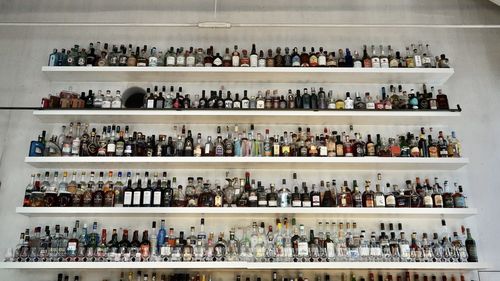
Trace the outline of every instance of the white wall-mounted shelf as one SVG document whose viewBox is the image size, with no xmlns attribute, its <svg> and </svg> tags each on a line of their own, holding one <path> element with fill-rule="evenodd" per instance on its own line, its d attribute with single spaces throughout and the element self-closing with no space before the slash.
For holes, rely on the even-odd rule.
<svg viewBox="0 0 500 281">
<path fill-rule="evenodd" d="M 170 123 L 197 124 L 219 124 L 223 123 L 238 124 L 299 124 L 320 125 L 343 124 L 374 125 L 431 125 L 435 126 L 443 123 L 454 117 L 459 117 L 461 113 L 457 111 L 384 111 L 375 110 L 369 111 L 339 110 L 321 110 L 317 111 L 305 110 L 147 110 L 143 109 L 135 110 L 120 109 L 116 110 L 81 110 L 62 109 L 58 110 L 36 110 L 32 113 L 41 121 L 47 123 L 57 123 L 80 122 L 94 123 L 161 124 Z"/>
<path fill-rule="evenodd" d="M 205 217 L 256 217 L 254 216 L 274 218 L 276 215 L 289 214 L 304 217 L 318 217 L 330 215 L 361 218 L 439 218 L 443 217 L 454 218 L 464 218 L 476 215 L 479 212 L 474 208 L 278 208 L 264 207 L 260 208 L 244 207 L 224 207 L 220 208 L 210 207 L 181 208 L 169 207 L 147 207 L 135 208 L 113 207 L 16 207 L 16 213 L 31 217 L 86 217 L 90 216 L 95 217 L 156 217 L 166 215 L 169 217 L 198 217 L 201 215 Z"/>
<path fill-rule="evenodd" d="M 284 68 L 278 67 L 272 68 L 214 67 L 207 68 L 201 67 L 63 67 L 43 66 L 42 70 L 50 81 L 93 82 L 220 82 L 287 83 L 337 83 L 360 84 L 386 84 L 390 83 L 407 84 L 418 84 L 425 83 L 433 85 L 440 85 L 446 82 L 455 71 L 451 68 Z"/>
<path fill-rule="evenodd" d="M 118 168 L 158 168 L 181 169 L 283 169 L 326 169 L 349 170 L 370 170 L 374 169 L 385 170 L 456 170 L 465 166 L 469 162 L 468 158 L 413 158 L 353 157 L 26 157 L 25 162 L 37 168 L 59 168 L 92 169 L 105 167 L 109 169 Z"/>
<path fill-rule="evenodd" d="M 488 268 L 487 265 L 480 263 L 422 263 L 400 262 L 306 262 L 298 263 L 286 262 L 280 263 L 276 262 L 272 263 L 225 262 L 1 262 L 0 269 L 133 269 L 212 269 L 216 270 L 221 269 L 248 269 L 252 270 L 275 269 L 410 269 L 433 270 L 475 270 Z"/>
</svg>

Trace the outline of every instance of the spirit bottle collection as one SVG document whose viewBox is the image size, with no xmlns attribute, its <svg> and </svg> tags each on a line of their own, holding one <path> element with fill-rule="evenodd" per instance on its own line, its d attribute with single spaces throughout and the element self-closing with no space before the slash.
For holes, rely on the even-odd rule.
<svg viewBox="0 0 500 281">
<path fill-rule="evenodd" d="M 350 185 L 346 179 L 338 189 L 336 180 L 322 181 L 318 184 L 303 182 L 299 184 L 296 173 L 293 173 L 291 181 L 283 178 L 279 184 L 272 183 L 266 188 L 261 182 L 250 178 L 250 173 L 246 172 L 244 178 L 232 177 L 226 172 L 226 183 L 222 186 L 218 180 L 210 181 L 201 177 L 188 177 L 184 186 L 177 181 L 177 177 L 167 178 L 167 172 L 145 172 L 142 178 L 140 173 L 125 172 L 90 172 L 87 180 L 87 172 L 81 172 L 79 176 L 76 171 L 69 173 L 65 171 L 60 173 L 47 171 L 44 175 L 33 174 L 27 187 L 23 202 L 23 207 L 295 207 L 299 208 L 318 207 L 392 208 L 467 208 L 466 199 L 462 187 L 455 183 L 453 191 L 446 180 L 441 185 L 435 177 L 433 185 L 427 177 L 423 182 L 418 176 L 414 181 L 408 180 L 402 185 L 387 183 L 384 188 L 379 173 L 377 183 L 373 189 L 370 180 L 360 181 L 362 187 L 358 186 L 358 180 L 352 180 Z"/>
<path fill-rule="evenodd" d="M 424 272 L 420 273 L 407 271 L 398 273 L 375 273 L 371 271 L 365 274 L 355 274 L 351 272 L 345 272 L 338 274 L 329 274 L 328 272 L 316 273 L 313 279 L 306 276 L 302 273 L 294 274 L 280 274 L 280 277 L 277 272 L 273 272 L 270 278 L 266 278 L 260 275 L 251 277 L 247 277 L 243 278 L 241 274 L 236 275 L 235 280 L 240 281 L 244 280 L 248 281 L 252 280 L 257 281 L 265 280 L 280 281 L 365 281 L 374 281 L 376 276 L 378 280 L 395 281 L 438 281 L 466 281 L 464 274 L 437 274 Z M 138 271 L 136 272 L 130 271 L 127 273 L 121 271 L 119 281 L 132 281 L 136 280 L 145 281 L 213 281 L 212 273 L 199 273 L 199 272 L 167 274 L 163 273 Z M 58 277 L 57 281 L 70 281 L 70 276 L 60 273 Z M 76 275 L 73 280 L 80 281 L 80 276 Z M 102 281 L 108 281 L 111 279 L 105 279 Z M 118 280 L 118 275 L 117 278 L 112 280 Z"/>
<path fill-rule="evenodd" d="M 21 234 L 19 244 L 15 247 L 14 256 L 6 258 L 6 262 L 60 262 L 64 261 L 97 262 L 111 261 L 116 262 L 204 262 L 239 261 L 251 263 L 256 262 L 295 262 L 299 263 L 320 262 L 438 262 L 478 262 L 476 244 L 468 228 L 461 227 L 461 232 L 449 232 L 443 219 L 441 234 L 435 232 L 432 236 L 425 232 L 418 234 L 414 232 L 406 234 L 403 230 L 401 223 L 380 223 L 380 230 L 359 228 L 356 222 L 318 222 L 318 227 L 307 232 L 303 224 L 297 225 L 293 218 L 290 226 L 287 218 L 277 218 L 274 225 L 266 226 L 264 222 L 255 222 L 250 226 L 231 228 L 227 237 L 225 232 L 221 232 L 217 235 L 213 232 L 205 233 L 205 219 L 201 219 L 198 235 L 194 226 L 188 231 L 175 232 L 174 227 L 167 228 L 163 219 L 158 226 L 154 220 L 151 229 L 143 230 L 141 240 L 139 230 L 123 228 L 120 240 L 117 228 L 112 229 L 110 237 L 104 227 L 99 233 L 97 221 L 92 224 L 92 231 L 85 223 L 82 228 L 77 220 L 74 227 L 45 226 L 43 234 L 40 226 L 36 227 L 32 234 L 29 228 Z M 129 231 L 133 235 L 130 240 Z"/>
<path fill-rule="evenodd" d="M 237 44 L 231 53 L 229 48 L 225 48 L 225 52 L 217 52 L 212 45 L 207 49 L 191 47 L 187 48 L 181 47 L 177 48 L 171 47 L 163 51 L 159 48 L 153 47 L 148 49 L 147 45 L 133 47 L 132 44 L 123 44 L 117 45 L 97 42 L 89 44 L 88 48 L 82 48 L 76 44 L 71 48 L 58 50 L 54 49 L 49 55 L 48 66 L 93 66 L 102 67 L 106 66 L 151 67 L 175 66 L 180 67 L 334 67 L 375 68 L 449 68 L 449 61 L 444 54 L 435 57 L 431 52 L 428 44 L 411 44 L 405 48 L 405 53 L 394 51 L 390 44 L 386 47 L 371 45 L 370 51 L 365 44 L 362 51 L 363 55 L 349 48 L 328 51 L 322 47 L 316 49 L 303 47 L 301 51 L 296 46 L 292 49 L 288 47 L 257 51 L 256 45 L 252 44 L 251 52 L 246 49 L 242 49 L 240 54 Z"/>
<path fill-rule="evenodd" d="M 169 92 L 165 86 L 145 89 L 144 102 L 140 106 L 145 109 L 221 109 L 300 110 L 428 110 L 450 110 L 448 99 L 440 88 L 436 94 L 432 86 L 429 91 L 424 83 L 421 91 L 412 89 L 405 91 L 400 84 L 397 88 L 391 84 L 386 92 L 386 87 L 381 88 L 380 94 L 373 96 L 368 92 L 361 94 L 357 92 L 347 92 L 343 95 L 335 95 L 331 89 L 327 91 L 321 86 L 317 92 L 314 87 L 294 90 L 289 89 L 287 93 L 278 93 L 278 90 L 272 90 L 258 91 L 257 95 L 248 96 L 248 91 L 244 90 L 243 95 L 229 91 L 203 90 L 201 94 L 192 95 L 183 92 L 183 87 L 174 88 L 172 85 Z M 58 95 L 52 95 L 42 99 L 42 108 L 48 109 L 65 108 L 113 109 L 126 108 L 128 104 L 122 100 L 121 91 L 102 90 L 77 93 L 70 89 L 61 91 Z"/>
<path fill-rule="evenodd" d="M 228 125 L 224 136 L 220 126 L 217 127 L 217 137 L 207 136 L 205 140 L 200 133 L 194 133 L 185 126 L 174 126 L 175 132 L 168 136 L 163 134 L 147 136 L 140 132 L 130 133 L 128 125 L 122 127 L 115 125 L 103 126 L 102 133 L 98 135 L 97 128 L 89 129 L 89 125 L 77 122 L 63 127 L 60 136 L 54 135 L 47 141 L 45 131 L 30 143 L 29 157 L 71 156 L 76 157 L 104 157 L 108 156 L 129 157 L 135 156 L 150 157 L 182 157 L 186 156 L 199 157 L 340 157 L 427 157 L 436 158 L 461 157 L 462 152 L 460 142 L 455 136 L 454 132 L 447 136 L 440 130 L 437 135 L 426 134 L 425 128 L 421 128 L 418 136 L 410 132 L 400 135 L 387 138 L 382 138 L 379 134 L 373 135 L 367 134 L 365 139 L 360 133 L 349 132 L 342 132 L 332 129 L 324 128 L 323 132 L 314 133 L 307 127 L 304 131 L 301 126 L 295 131 L 271 134 L 269 129 L 257 133 L 253 124 L 241 132 L 236 124 L 231 130 Z"/>
</svg>

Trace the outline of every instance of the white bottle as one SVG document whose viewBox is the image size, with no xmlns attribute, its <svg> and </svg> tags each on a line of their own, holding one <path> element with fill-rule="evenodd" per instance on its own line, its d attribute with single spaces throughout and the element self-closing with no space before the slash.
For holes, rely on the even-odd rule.
<svg viewBox="0 0 500 281">
<path fill-rule="evenodd" d="M 348 91 L 346 94 L 346 98 L 344 102 L 344 109 L 354 109 L 354 100 L 350 97 L 350 93 Z"/>
</svg>

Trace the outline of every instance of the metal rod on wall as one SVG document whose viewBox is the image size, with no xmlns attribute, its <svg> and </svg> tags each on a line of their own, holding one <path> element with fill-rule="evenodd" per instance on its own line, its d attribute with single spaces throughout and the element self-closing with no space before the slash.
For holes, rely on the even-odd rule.
<svg viewBox="0 0 500 281">
<path fill-rule="evenodd" d="M 78 26 L 79 27 L 135 27 L 156 28 L 154 27 L 179 28 L 190 27 L 195 28 L 206 27 L 214 28 L 221 27 L 228 28 L 228 26 L 236 28 L 322 28 L 425 28 L 448 29 L 496 29 L 500 28 L 500 25 L 471 25 L 459 24 L 455 25 L 451 24 L 431 24 L 427 25 L 423 24 L 323 24 L 279 23 L 234 23 L 222 22 L 218 23 L 213 26 L 207 25 L 203 23 L 97 23 L 75 22 L 0 22 L 0 27 L 3 26 L 24 27 L 22 26 L 37 27 Z"/>
</svg>

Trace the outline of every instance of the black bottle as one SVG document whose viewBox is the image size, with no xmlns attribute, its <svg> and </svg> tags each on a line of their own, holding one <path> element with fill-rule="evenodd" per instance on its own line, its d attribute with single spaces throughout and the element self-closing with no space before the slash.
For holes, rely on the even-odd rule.
<svg viewBox="0 0 500 281">
<path fill-rule="evenodd" d="M 206 93 L 204 89 L 202 92 L 202 96 L 199 101 L 199 108 L 208 108 L 208 100 L 206 98 Z"/>
<path fill-rule="evenodd" d="M 167 180 L 166 186 L 163 190 L 163 194 L 162 199 L 163 197 L 162 206 L 163 207 L 172 207 L 173 201 L 173 190 L 171 187 L 171 181 L 169 180 Z"/>
</svg>

